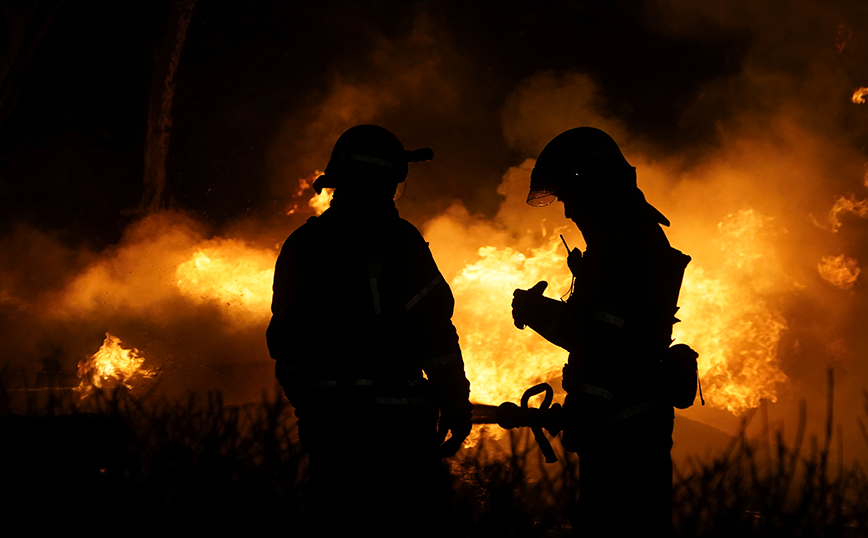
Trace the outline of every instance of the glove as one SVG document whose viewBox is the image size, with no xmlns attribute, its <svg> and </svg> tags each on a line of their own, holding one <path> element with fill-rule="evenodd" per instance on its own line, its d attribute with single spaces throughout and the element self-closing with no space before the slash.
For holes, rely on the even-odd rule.
<svg viewBox="0 0 868 538">
<path fill-rule="evenodd" d="M 440 420 L 438 426 L 438 436 L 441 442 L 440 449 L 441 457 L 449 457 L 454 455 L 459 449 L 466 438 L 469 434 L 472 427 L 471 414 L 472 406 L 468 406 L 468 413 L 461 413 L 453 411 L 442 410 Z M 451 437 L 446 440 L 447 432 L 451 432 Z"/>
<path fill-rule="evenodd" d="M 546 301 L 542 294 L 547 287 L 547 281 L 540 281 L 528 290 L 515 289 L 512 304 L 512 314 L 515 326 L 522 330 L 529 324 L 529 320 L 534 318 L 536 313 L 542 308 Z"/>
</svg>

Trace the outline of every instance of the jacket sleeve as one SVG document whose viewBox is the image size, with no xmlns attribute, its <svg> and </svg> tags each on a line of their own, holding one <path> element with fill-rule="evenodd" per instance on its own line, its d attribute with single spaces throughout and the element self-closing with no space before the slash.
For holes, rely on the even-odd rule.
<svg viewBox="0 0 868 538">
<path fill-rule="evenodd" d="M 303 314 L 303 307 L 300 303 L 302 278 L 297 259 L 294 239 L 291 235 L 284 244 L 276 263 L 273 286 L 272 317 L 266 332 L 266 337 L 270 355 L 275 361 L 276 377 L 290 402 L 297 410 L 303 406 L 308 385 L 305 372 L 305 365 L 297 358 L 307 356 L 305 348 L 309 339 L 304 336 L 309 334 Z"/>
<path fill-rule="evenodd" d="M 451 290 L 436 265 L 427 244 L 416 230 L 415 257 L 420 270 L 411 296 L 406 305 L 409 326 L 416 347 L 415 352 L 420 359 L 420 363 L 428 378 L 442 411 L 469 415 L 471 407 L 469 400 L 469 382 L 466 377 L 458 336 L 451 319 L 454 307 L 454 300 Z"/>
</svg>

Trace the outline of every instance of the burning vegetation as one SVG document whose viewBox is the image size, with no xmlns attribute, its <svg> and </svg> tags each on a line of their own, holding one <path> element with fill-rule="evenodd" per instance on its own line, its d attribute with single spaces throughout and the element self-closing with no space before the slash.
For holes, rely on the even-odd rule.
<svg viewBox="0 0 868 538">
<path fill-rule="evenodd" d="M 542 381 L 558 378 L 567 354 L 530 331 L 517 331 L 511 322 L 509 305 L 513 289 L 526 288 L 540 280 L 550 281 L 549 294 L 556 298 L 566 298 L 572 280 L 566 265 L 566 251 L 557 234 L 571 232 L 565 221 L 553 229 L 545 221 L 540 229 L 517 233 L 535 215 L 520 213 L 531 160 L 505 174 L 501 192 L 506 198 L 499 214 L 488 222 L 451 210 L 430 221 L 426 228 L 439 243 L 432 244 L 437 261 L 444 269 L 456 299 L 454 321 L 458 330 L 475 402 L 494 404 L 518 398 L 525 388 Z M 691 344 L 700 354 L 700 373 L 708 405 L 739 415 L 760 405 L 761 400 L 776 401 L 778 388 L 789 381 L 777 352 L 788 323 L 776 297 L 804 288 L 781 271 L 775 259 L 779 234 L 775 219 L 751 208 L 728 214 L 710 235 L 689 238 L 717 252 L 714 264 L 709 265 L 701 256 L 688 266 L 679 302 L 680 308 L 674 334 L 676 341 Z M 177 300 L 216 309 L 235 331 L 254 331 L 268 323 L 276 248 L 260 248 L 240 239 L 215 237 L 207 240 L 183 219 L 154 215 L 132 230 L 128 242 L 109 257 L 90 265 L 64 292 L 61 311 L 67 317 L 100 310 L 118 311 L 133 307 L 165 315 Z M 112 376 L 124 385 L 143 361 L 135 350 L 124 351 L 129 369 L 97 365 L 96 356 L 109 353 L 104 350 L 79 366 L 79 375 L 97 387 Z M 821 277 L 840 288 L 851 289 L 860 271 L 857 260 L 842 255 L 822 257 L 817 268 Z M 298 201 L 288 213 L 302 216 L 321 213 L 326 209 L 331 193 L 311 194 L 312 175 L 299 180 Z M 853 198 L 840 197 L 828 216 L 834 232 L 841 227 L 838 215 L 843 211 L 863 217 L 863 203 Z M 110 335 L 102 347 L 119 350 L 119 341 Z"/>
<path fill-rule="evenodd" d="M 527 37 L 516 41 L 511 24 L 493 24 L 474 34 L 412 2 L 417 9 L 390 33 L 359 16 L 359 43 L 340 61 L 329 59 L 286 68 L 271 55 L 283 42 L 253 43 L 233 57 L 210 58 L 199 40 L 226 24 L 203 23 L 220 11 L 224 22 L 259 20 L 179 1 L 160 48 L 163 67 L 152 72 L 150 110 L 129 115 L 148 122 L 129 127 L 129 146 L 121 151 L 107 142 L 116 134 L 103 124 L 86 133 L 42 134 L 38 120 L 67 117 L 61 112 L 14 116 L 1 104 L 10 149 L 3 154 L 0 187 L 13 226 L 3 228 L 0 268 L 0 311 L 7 361 L 33 373 L 81 373 L 94 386 L 132 386 L 136 377 L 158 369 L 178 391 L 247 388 L 244 400 L 274 380 L 263 335 L 268 319 L 274 261 L 285 236 L 305 219 L 326 211 L 332 192 L 314 195 L 310 189 L 337 134 L 353 123 L 388 123 L 409 140 L 434 147 L 438 156 L 427 170 L 412 170 L 400 214 L 421 228 L 456 298 L 455 317 L 475 402 L 494 404 L 518 398 L 527 386 L 558 378 L 567 354 L 529 331 L 516 331 L 508 314 L 512 291 L 547 279 L 549 297 L 560 298 L 571 288 L 560 232 L 572 247 L 583 247 L 578 233 L 557 209 L 537 210 L 524 205 L 532 158 L 554 134 L 579 125 L 600 126 L 619 140 L 648 198 L 674 223 L 668 233 L 673 246 L 694 258 L 685 274 L 674 337 L 698 350 L 700 375 L 708 406 L 736 422 L 767 401 L 792 418 L 801 398 L 816 397 L 812 382 L 828 363 L 846 370 L 850 403 L 868 383 L 866 367 L 857 360 L 868 348 L 859 323 L 866 307 L 859 279 L 866 256 L 863 219 L 868 217 L 865 142 L 865 15 L 858 6 L 807 3 L 786 14 L 767 2 L 691 8 L 676 2 L 651 3 L 629 32 L 620 31 L 624 13 L 591 10 L 555 21 L 526 17 L 526 4 L 501 14 L 527 26 Z M 120 334 L 144 351 L 126 350 L 129 364 L 146 356 L 149 369 L 127 374 L 98 368 L 91 355 L 105 334 Z M 87 212 L 110 215 L 114 233 L 102 242 L 89 240 L 102 225 L 76 228 Z M 666 62 L 636 61 L 625 47 L 598 46 L 612 35 L 620 36 Z M 582 62 L 549 58 L 553 50 L 572 51 L 577 39 L 589 54 Z M 320 43 L 341 36 L 316 23 L 287 33 L 312 32 Z M 680 53 L 685 66 L 678 81 L 659 67 Z M 289 94 L 284 73 L 312 72 Z M 83 198 L 63 201 L 66 185 L 85 185 Z M 286 62 L 323 52 L 287 48 Z M 51 217 L 34 220 L 20 197 Z M 112 159 L 128 152 L 136 160 L 111 168 Z M 21 31 L 29 23 L 23 15 L 7 23 Z M 21 110 L 42 110 L 43 103 L 24 100 Z M 139 66 L 122 58 L 98 66 Z M 288 13 L 274 25 L 303 19 Z M 67 46 L 62 38 L 45 55 Z M 224 82 L 239 94 L 222 94 Z M 471 33 L 484 43 L 463 41 Z M 75 58 L 101 58 L 87 51 Z M 124 188 L 128 199 L 111 195 Z"/>
<path fill-rule="evenodd" d="M 642 10 L 554 3 L 548 16 L 531 2 L 518 2 L 492 13 L 483 4 L 459 3 L 435 12 L 428 3 L 411 2 L 389 13 L 352 11 L 339 26 L 312 4 L 247 3 L 229 7 L 182 0 L 173 4 L 171 25 L 137 11 L 151 3 L 38 4 L 0 13 L 10 43 L 0 60 L 0 205 L 0 321 L 5 366 L 78 389 L 88 397 L 65 409 L 15 402 L 16 396 L 51 393 L 53 382 L 31 387 L 10 374 L 2 378 L 4 415 L 118 412 L 135 433 L 122 462 L 78 476 L 21 470 L 16 482 L 0 482 L 0 501 L 40 522 L 47 496 L 73 520 L 100 499 L 124 515 L 128 505 L 168 507 L 158 529 L 198 498 L 187 518 L 197 524 L 216 512 L 267 517 L 287 507 L 298 514 L 305 468 L 285 400 L 256 398 L 275 379 L 265 343 L 274 263 L 284 237 L 308 217 L 325 212 L 333 192 L 309 189 L 323 164 L 336 135 L 355 123 L 383 123 L 438 154 L 431 168 L 410 173 L 408 192 L 397 207 L 422 230 L 456 298 L 455 316 L 474 402 L 516 401 L 528 386 L 548 379 L 556 388 L 567 354 L 510 319 L 511 292 L 546 279 L 549 297 L 560 298 L 571 288 L 560 233 L 571 246 L 583 248 L 579 235 L 557 207 L 537 210 L 524 205 L 532 158 L 554 134 L 579 125 L 599 126 L 618 138 L 649 200 L 671 220 L 670 243 L 694 259 L 686 270 L 673 337 L 696 348 L 706 407 L 679 414 L 734 432 L 739 421 L 764 416 L 759 446 L 742 435 L 720 458 L 676 471 L 677 528 L 682 535 L 864 535 L 868 489 L 863 468 L 845 463 L 866 454 L 862 395 L 867 386 L 864 277 L 868 207 L 865 7 L 859 2 L 802 2 L 785 11 L 770 1 L 707 4 L 648 2 Z M 513 436 L 509 467 L 491 462 L 498 442 L 478 430 L 472 453 L 457 465 L 466 526 L 490 536 L 567 534 L 564 498 L 577 487 L 568 457 L 559 483 L 543 473 L 529 477 L 536 453 Z M 840 372 L 835 417 L 817 418 L 826 396 L 817 382 L 830 365 Z M 158 373 L 169 400 L 139 401 L 141 381 Z M 239 407 L 179 397 L 181 393 L 222 389 Z M 805 449 L 805 423 L 823 428 L 826 436 Z M 75 41 L 97 25 L 101 33 L 83 47 Z M 327 343 L 328 331 L 309 337 Z"/>
<path fill-rule="evenodd" d="M 854 285 L 861 271 L 856 260 L 842 254 L 838 256 L 828 256 L 823 258 L 818 265 L 818 270 L 821 277 L 825 280 L 837 287 L 843 289 L 851 289 Z"/>
<path fill-rule="evenodd" d="M 701 354 L 700 371 L 708 404 L 738 414 L 758 406 L 764 398 L 775 402 L 777 385 L 788 382 L 778 355 L 778 345 L 788 322 L 770 299 L 777 273 L 768 262 L 768 253 L 774 251 L 774 220 L 750 208 L 727 216 L 707 240 L 722 253 L 722 262 L 707 268 L 701 258 L 690 265 L 685 276 L 675 334 L 676 341 L 689 343 Z M 531 331 L 517 331 L 511 322 L 509 306 L 513 290 L 547 279 L 554 298 L 566 297 L 572 280 L 566 265 L 566 250 L 557 236 L 569 227 L 541 229 L 517 241 L 503 231 L 515 217 L 504 209 L 495 222 L 479 223 L 489 233 L 453 236 L 448 244 L 435 245 L 435 256 L 443 266 L 458 268 L 448 277 L 456 299 L 454 321 L 458 329 L 475 402 L 494 404 L 518 398 L 527 386 L 559 377 L 567 352 L 549 344 Z M 169 219 L 147 227 L 147 233 L 136 234 L 136 244 L 120 250 L 115 258 L 90 267 L 71 285 L 66 296 L 79 311 L 113 305 L 138 304 L 164 311 L 160 305 L 173 297 L 218 309 L 236 331 L 265 326 L 268 318 L 276 250 L 256 248 L 241 240 L 220 238 L 204 239 Z M 137 350 L 122 350 L 116 337 L 108 336 L 100 353 L 79 365 L 79 375 L 95 385 L 113 377 L 123 384 L 142 366 Z M 529 167 L 512 170 L 505 182 L 506 208 L 523 195 Z M 128 278 L 121 267 L 141 265 L 148 259 L 156 270 L 145 273 L 154 286 L 146 295 L 143 282 Z M 309 194 L 309 177 L 299 181 L 308 214 L 321 212 L 320 196 Z M 457 218 L 445 216 L 431 224 L 435 236 L 446 225 L 468 230 Z M 110 356 L 108 349 L 127 363 L 97 362 L 96 357 Z M 838 262 L 851 276 L 859 273 L 853 260 Z M 819 271 L 830 281 L 831 264 L 826 261 Z M 495 244 L 472 244 L 482 236 L 495 240 Z M 473 252 L 469 259 L 455 259 L 464 252 Z"/>
<path fill-rule="evenodd" d="M 269 313 L 271 298 L 271 289 L 274 273 L 274 253 L 249 247 L 242 242 L 233 240 L 215 240 L 196 250 L 190 259 L 178 265 L 175 274 L 178 290 L 186 297 L 199 302 L 210 302 L 220 304 L 234 323 L 240 324 L 261 322 Z"/>
<path fill-rule="evenodd" d="M 95 389 L 109 388 L 113 385 L 121 385 L 128 389 L 132 389 L 131 383 L 133 380 L 153 376 L 157 372 L 143 368 L 144 358 L 140 354 L 139 350 L 132 348 L 128 349 L 123 347 L 119 338 L 106 332 L 106 337 L 100 349 L 91 356 L 80 361 L 77 368 L 77 375 L 81 381 L 78 388 L 84 398 Z"/>
</svg>

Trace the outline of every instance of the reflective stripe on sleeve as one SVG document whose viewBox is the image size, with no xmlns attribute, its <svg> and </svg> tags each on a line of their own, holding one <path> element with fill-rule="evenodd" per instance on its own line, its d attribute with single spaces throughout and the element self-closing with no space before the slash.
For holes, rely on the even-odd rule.
<svg viewBox="0 0 868 538">
<path fill-rule="evenodd" d="M 431 401 L 427 398 L 377 398 L 376 401 L 377 404 L 388 405 L 426 405 Z"/>
<path fill-rule="evenodd" d="M 374 379 L 354 379 L 352 380 L 341 381 L 333 380 L 323 380 L 314 382 L 310 385 L 314 388 L 329 388 L 353 386 L 374 386 L 379 384 Z M 422 379 L 413 379 L 398 382 L 394 381 L 385 383 L 387 385 L 391 386 L 412 387 L 420 385 L 426 382 Z"/>
<path fill-rule="evenodd" d="M 618 422 L 650 410 L 654 405 L 654 401 L 649 401 L 631 407 L 624 410 L 611 416 L 610 419 L 611 422 Z"/>
<path fill-rule="evenodd" d="M 418 293 L 409 301 L 407 303 L 405 309 L 408 311 L 423 298 L 442 280 L 442 276 L 438 274 L 434 279 L 430 282 Z"/>
<path fill-rule="evenodd" d="M 583 392 L 593 395 L 601 397 L 609 401 L 613 400 L 615 396 L 613 393 L 604 388 L 595 386 L 580 382 L 575 383 L 575 388 Z"/>
<path fill-rule="evenodd" d="M 424 368 L 430 368 L 437 367 L 454 362 L 462 360 L 462 356 L 460 352 L 454 352 L 448 354 L 425 361 L 422 361 L 421 366 Z"/>
<path fill-rule="evenodd" d="M 622 328 L 626 320 L 613 315 L 602 311 L 598 311 L 595 315 L 596 318 L 602 321 L 609 323 L 618 327 Z"/>
<path fill-rule="evenodd" d="M 355 386 L 371 386 L 375 384 L 374 380 L 368 379 L 356 379 L 344 383 L 340 383 L 335 380 L 330 380 L 314 382 L 313 385 L 314 388 L 332 388 L 336 387 L 340 384 L 343 385 L 345 384 Z"/>
<path fill-rule="evenodd" d="M 390 168 L 394 166 L 394 162 L 366 155 L 356 154 L 348 154 L 347 157 L 348 160 L 352 160 L 374 164 L 381 166 Z"/>
<path fill-rule="evenodd" d="M 381 268 L 379 263 L 369 263 L 369 276 L 370 284 L 374 306 L 375 314 L 379 314 L 381 310 L 380 296 L 378 288 L 378 277 L 380 276 Z"/>
<path fill-rule="evenodd" d="M 301 367 L 294 366 L 284 361 L 276 361 L 276 365 L 275 367 L 277 375 L 285 374 L 289 374 L 294 373 L 301 370 Z"/>
<path fill-rule="evenodd" d="M 377 280 L 376 278 L 371 278 L 370 283 L 374 305 L 375 314 L 379 314 L 381 310 L 380 303 L 380 296 L 379 296 Z"/>
<path fill-rule="evenodd" d="M 313 385 L 314 388 L 332 388 L 337 386 L 337 382 L 332 380 L 328 381 L 324 381 L 314 382 Z"/>
</svg>

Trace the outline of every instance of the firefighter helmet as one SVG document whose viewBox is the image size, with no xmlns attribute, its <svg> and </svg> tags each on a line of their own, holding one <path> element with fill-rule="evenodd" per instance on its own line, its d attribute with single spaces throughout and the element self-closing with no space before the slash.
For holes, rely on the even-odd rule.
<svg viewBox="0 0 868 538">
<path fill-rule="evenodd" d="M 636 187 L 635 170 L 626 160 L 615 141 L 606 133 L 598 129 L 590 127 L 579 127 L 567 131 L 557 136 L 547 144 L 540 154 L 531 174 L 531 184 L 527 202 L 531 206 L 548 206 L 558 194 L 579 188 L 587 192 L 614 191 Z"/>
<path fill-rule="evenodd" d="M 639 200 L 644 210 L 659 223 L 669 226 L 669 221 L 652 206 L 646 202 L 644 196 L 637 186 L 635 167 L 631 166 L 625 158 L 616 142 L 604 131 L 590 127 L 579 127 L 563 132 L 550 141 L 541 152 L 531 173 L 530 191 L 527 200 L 528 205 L 539 207 L 551 204 L 556 197 L 569 193 L 574 196 L 590 197 L 594 203 L 617 202 L 632 200 Z"/>
<path fill-rule="evenodd" d="M 356 185 L 363 188 L 379 185 L 397 185 L 406 179 L 408 171 L 408 163 L 426 161 L 433 158 L 433 152 L 429 147 L 411 151 L 405 150 L 399 139 L 387 129 L 374 125 L 357 125 L 344 132 L 337 140 L 324 174 L 317 179 L 313 186 L 318 195 L 324 188 L 337 188 L 348 185 Z"/>
</svg>

